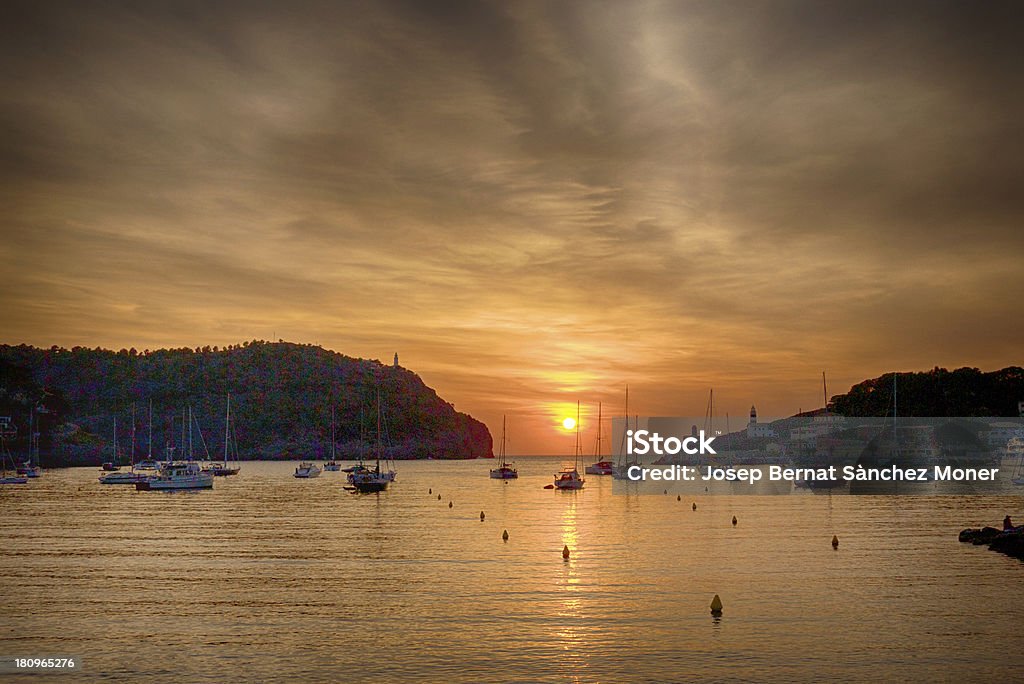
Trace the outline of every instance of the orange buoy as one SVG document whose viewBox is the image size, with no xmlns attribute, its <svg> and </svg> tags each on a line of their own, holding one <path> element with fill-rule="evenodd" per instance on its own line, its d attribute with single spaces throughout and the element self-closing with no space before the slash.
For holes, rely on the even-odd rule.
<svg viewBox="0 0 1024 684">
<path fill-rule="evenodd" d="M 711 603 L 710 608 L 712 616 L 718 617 L 722 615 L 723 609 L 723 605 L 721 600 L 718 594 L 716 594 L 713 599 Z"/>
<path fill-rule="evenodd" d="M 480 520 L 482 523 L 485 519 L 485 515 L 484 511 L 481 511 L 480 516 Z"/>
<path fill-rule="evenodd" d="M 438 494 L 437 497 L 438 500 L 442 500 L 440 499 L 442 498 L 440 494 Z"/>
<path fill-rule="evenodd" d="M 737 525 L 738 521 L 736 517 L 737 516 L 733 516 L 732 521 L 732 525 L 735 526 Z"/>
<path fill-rule="evenodd" d="M 503 541 L 508 541 L 509 537 L 508 531 L 504 529 L 502 536 Z"/>
<path fill-rule="evenodd" d="M 449 503 L 449 508 L 452 508 L 453 507 L 453 503 L 451 500 Z"/>
<path fill-rule="evenodd" d="M 431 488 L 429 489 L 428 490 L 428 494 L 432 494 L 432 488 Z"/>
<path fill-rule="evenodd" d="M 677 501 L 681 501 L 681 495 L 677 495 Z"/>
<path fill-rule="evenodd" d="M 694 501 L 692 504 L 692 510 L 695 511 L 697 510 L 697 505 Z"/>
<path fill-rule="evenodd" d="M 837 536 L 835 535 L 834 535 L 831 542 L 833 549 L 837 549 L 839 545 L 839 541 Z"/>
<path fill-rule="evenodd" d="M 564 560 L 568 560 L 570 556 L 570 552 L 569 548 L 566 544 L 563 548 L 562 552 L 562 556 Z"/>
</svg>

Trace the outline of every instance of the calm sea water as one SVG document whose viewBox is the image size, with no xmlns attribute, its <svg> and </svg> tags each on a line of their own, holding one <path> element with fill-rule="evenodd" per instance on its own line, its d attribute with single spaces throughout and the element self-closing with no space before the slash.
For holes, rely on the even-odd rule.
<svg viewBox="0 0 1024 684">
<path fill-rule="evenodd" d="M 1012 680 L 1021 677 L 1024 563 L 956 541 L 961 527 L 999 523 L 1007 513 L 1024 517 L 1021 497 L 855 497 L 802 493 L 790 496 L 739 496 L 613 495 L 611 479 L 591 476 L 582 492 L 543 490 L 560 459 L 520 459 L 520 480 L 507 483 L 487 478 L 488 461 L 399 463 L 399 481 L 385 495 L 354 495 L 342 490 L 343 472 L 303 481 L 290 477 L 294 463 L 245 463 L 239 477 L 217 479 L 214 490 L 195 493 L 136 492 L 132 487 L 100 486 L 95 469 L 53 470 L 24 487 L 0 487 L 0 655 L 78 655 L 84 659 L 78 674 L 53 676 L 53 681 L 446 681 L 657 682 L 697 680 Z M 717 592 L 726 607 L 722 619 L 712 619 L 707 606 Z M 564 544 L 573 552 L 567 563 L 560 556 Z"/>
</svg>

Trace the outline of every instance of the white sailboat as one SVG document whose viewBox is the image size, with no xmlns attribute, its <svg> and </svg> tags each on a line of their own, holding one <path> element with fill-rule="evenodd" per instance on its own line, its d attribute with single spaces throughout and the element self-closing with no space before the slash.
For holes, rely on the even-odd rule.
<svg viewBox="0 0 1024 684">
<path fill-rule="evenodd" d="M 613 461 L 602 459 L 601 454 L 602 435 L 601 431 L 602 427 L 602 411 L 601 404 L 599 401 L 599 407 L 598 426 L 595 450 L 595 463 L 586 466 L 584 473 L 594 475 L 612 475 L 615 469 Z"/>
<path fill-rule="evenodd" d="M 514 479 L 518 478 L 518 474 L 517 469 L 513 468 L 511 463 L 506 460 L 505 446 L 506 442 L 506 420 L 503 414 L 503 425 L 502 436 L 499 451 L 500 464 L 498 468 L 492 469 L 488 472 L 491 479 Z"/>
<path fill-rule="evenodd" d="M 579 428 L 580 406 L 577 401 L 576 440 L 574 456 L 574 465 L 570 468 L 566 467 L 554 475 L 554 488 L 561 490 L 577 490 L 582 489 L 585 483 L 585 479 L 579 473 L 578 468 L 581 456 L 581 445 Z"/>
<path fill-rule="evenodd" d="M 210 463 L 207 469 L 211 471 L 214 476 L 230 476 L 238 474 L 240 467 L 237 462 L 237 452 L 235 458 L 235 466 L 233 467 L 228 463 L 231 455 L 229 446 L 231 442 L 230 420 L 231 416 L 230 411 L 230 394 L 228 394 L 226 401 L 225 428 L 224 437 L 224 454 L 223 461 Z"/>
<path fill-rule="evenodd" d="M 37 478 L 41 476 L 41 468 L 39 464 L 39 440 L 40 436 L 39 423 L 35 413 L 45 413 L 49 412 L 43 407 L 37 409 L 34 405 L 30 412 L 30 446 L 29 459 L 16 468 L 17 474 L 30 478 Z"/>
<path fill-rule="evenodd" d="M 335 427 L 336 423 L 335 418 L 335 408 L 332 403 L 331 443 L 331 458 L 324 465 L 323 471 L 327 471 L 336 472 L 341 470 L 341 465 L 336 460 L 336 436 Z"/>
<path fill-rule="evenodd" d="M 614 479 L 624 480 L 628 479 L 628 472 L 631 467 L 640 465 L 639 461 L 634 457 L 628 453 L 626 435 L 629 426 L 628 411 L 628 384 L 625 389 L 625 395 L 624 418 L 623 431 L 620 442 L 619 452 L 612 475 Z"/>
<path fill-rule="evenodd" d="M 137 471 L 134 463 L 135 439 L 135 407 L 133 402 L 132 421 L 132 443 L 130 471 L 126 472 L 109 471 L 106 467 L 102 468 L 107 472 L 99 477 L 99 482 L 102 484 L 114 485 L 115 484 L 136 484 L 147 480 L 150 476 Z M 114 420 L 114 465 L 117 465 L 118 458 L 117 433 L 117 422 L 115 415 Z"/>
<path fill-rule="evenodd" d="M 134 470 L 139 471 L 155 471 L 159 469 L 160 465 L 159 461 L 153 458 L 152 451 L 152 401 L 150 399 L 148 413 L 148 430 L 147 453 L 147 458 L 135 464 Z"/>
</svg>

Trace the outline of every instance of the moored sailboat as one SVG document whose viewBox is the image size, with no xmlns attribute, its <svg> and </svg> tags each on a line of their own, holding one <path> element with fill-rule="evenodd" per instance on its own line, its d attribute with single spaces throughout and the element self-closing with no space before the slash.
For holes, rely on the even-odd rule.
<svg viewBox="0 0 1024 684">
<path fill-rule="evenodd" d="M 506 442 L 506 419 L 503 415 L 503 423 L 502 436 L 499 450 L 500 466 L 490 470 L 488 475 L 493 479 L 514 479 L 518 478 L 518 474 L 517 469 L 513 468 L 511 463 L 506 460 L 505 446 Z"/>
<path fill-rule="evenodd" d="M 377 395 L 377 436 L 375 446 L 375 465 L 372 469 L 362 463 L 348 475 L 348 480 L 351 486 L 345 488 L 362 493 L 370 493 L 386 491 L 389 485 L 395 478 L 396 474 L 393 469 L 381 470 L 381 457 L 383 448 L 381 432 L 380 392 L 378 388 Z"/>
<path fill-rule="evenodd" d="M 336 472 L 341 470 L 341 466 L 336 460 L 336 454 L 335 409 L 332 403 L 331 443 L 331 457 L 324 465 L 323 470 L 325 471 Z"/>
<path fill-rule="evenodd" d="M 595 450 L 595 456 L 596 462 L 585 467 L 585 473 L 595 475 L 612 475 L 614 472 L 614 463 L 610 460 L 603 460 L 601 457 L 601 451 L 602 437 L 601 433 L 602 415 L 601 403 L 599 401 L 599 407 L 598 426 Z"/>
<path fill-rule="evenodd" d="M 229 463 L 231 453 L 229 446 L 231 444 L 230 419 L 230 394 L 228 394 L 226 401 L 225 428 L 224 439 L 224 457 L 222 462 L 214 462 L 209 464 L 206 469 L 210 471 L 215 476 L 230 476 L 238 474 L 240 467 L 237 463 L 237 452 L 235 456 L 235 465 L 233 468 Z"/>
<path fill-rule="evenodd" d="M 579 473 L 578 468 L 581 455 L 581 445 L 579 427 L 579 418 L 580 414 L 579 403 L 577 401 L 576 438 L 573 467 L 564 467 L 560 472 L 555 474 L 553 484 L 556 489 L 565 490 L 577 490 L 582 489 L 585 483 L 585 479 Z"/>
</svg>

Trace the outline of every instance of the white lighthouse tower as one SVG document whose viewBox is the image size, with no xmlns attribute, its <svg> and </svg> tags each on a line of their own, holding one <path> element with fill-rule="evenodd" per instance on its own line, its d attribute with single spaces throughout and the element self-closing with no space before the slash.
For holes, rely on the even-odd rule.
<svg viewBox="0 0 1024 684">
<path fill-rule="evenodd" d="M 394 359 L 393 364 L 394 368 L 398 368 L 399 366 L 399 361 L 398 354 L 397 351 L 394 355 Z"/>
</svg>

